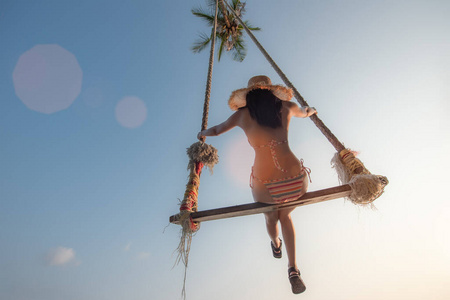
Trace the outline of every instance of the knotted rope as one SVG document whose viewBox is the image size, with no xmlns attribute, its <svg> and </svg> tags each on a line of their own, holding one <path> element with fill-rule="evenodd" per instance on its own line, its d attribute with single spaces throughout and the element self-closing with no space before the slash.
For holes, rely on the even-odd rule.
<svg viewBox="0 0 450 300">
<path fill-rule="evenodd" d="M 349 184 L 352 189 L 352 193 L 347 198 L 353 203 L 359 205 L 372 205 L 372 202 L 380 196 L 384 191 L 384 187 L 389 183 L 387 178 L 384 176 L 371 174 L 360 160 L 355 157 L 355 152 L 348 149 L 344 149 L 339 153 L 335 154 L 331 162 L 332 166 L 336 169 L 339 181 L 343 184 Z"/>
<path fill-rule="evenodd" d="M 218 161 L 218 156 L 217 149 L 212 146 L 200 141 L 190 146 L 187 150 L 187 154 L 189 158 L 188 169 L 190 171 L 188 183 L 187 183 L 184 197 L 180 204 L 179 220 L 181 227 L 181 235 L 180 242 L 177 249 L 178 255 L 176 262 L 178 264 L 181 260 L 185 266 L 184 277 L 182 295 L 185 296 L 186 273 L 193 234 L 198 231 L 201 223 L 192 221 L 191 213 L 198 211 L 198 193 L 200 182 L 200 176 L 204 166 L 208 167 L 212 171 L 214 166 Z"/>
</svg>

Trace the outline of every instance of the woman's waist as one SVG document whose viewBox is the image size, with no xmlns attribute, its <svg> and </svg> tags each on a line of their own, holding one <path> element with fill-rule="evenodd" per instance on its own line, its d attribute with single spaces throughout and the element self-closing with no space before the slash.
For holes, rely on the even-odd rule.
<svg viewBox="0 0 450 300">
<path fill-rule="evenodd" d="M 299 174 L 302 168 L 300 161 L 294 156 L 293 158 L 288 161 L 283 161 L 279 168 L 270 160 L 263 160 L 259 161 L 255 159 L 255 162 L 252 168 L 253 173 L 262 177 L 274 177 L 279 176 L 294 175 Z"/>
<path fill-rule="evenodd" d="M 307 175 L 311 181 L 310 174 L 311 170 L 303 165 L 303 160 L 298 160 L 295 156 L 295 161 L 289 164 L 284 165 L 284 169 L 280 169 L 275 167 L 269 163 L 267 164 L 263 163 L 259 164 L 255 164 L 252 168 L 251 177 L 256 179 L 260 181 L 276 181 L 281 179 L 285 179 L 295 177 L 301 175 Z"/>
<path fill-rule="evenodd" d="M 269 156 L 269 157 L 274 155 L 280 158 L 284 157 L 282 156 L 288 156 L 286 157 L 292 156 L 296 157 L 295 156 L 288 144 L 283 144 L 273 148 L 265 147 L 254 148 L 255 156 L 255 158 L 259 156 L 260 156 L 264 157 Z"/>
<path fill-rule="evenodd" d="M 282 164 L 286 163 L 287 164 L 294 164 L 298 162 L 299 162 L 299 160 L 289 148 L 288 148 L 280 150 L 278 148 L 276 153 L 272 153 L 271 151 L 257 150 L 255 150 L 254 166 L 259 164 L 263 165 L 266 164 L 268 165 L 272 163 L 273 164 L 274 159 L 278 161 Z"/>
</svg>

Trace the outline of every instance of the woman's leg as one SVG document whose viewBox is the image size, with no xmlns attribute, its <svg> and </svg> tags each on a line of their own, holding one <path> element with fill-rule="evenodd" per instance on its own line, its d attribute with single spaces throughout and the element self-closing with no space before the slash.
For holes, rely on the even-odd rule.
<svg viewBox="0 0 450 300">
<path fill-rule="evenodd" d="M 295 229 L 290 215 L 294 208 L 279 210 L 278 213 L 278 219 L 280 220 L 282 231 L 285 246 L 288 258 L 288 267 L 295 267 L 297 270 L 296 257 L 295 234 Z"/>
<path fill-rule="evenodd" d="M 290 208 L 286 209 L 278 210 L 278 217 L 280 221 L 282 230 L 283 237 L 285 242 L 286 251 L 288 256 L 288 267 L 295 267 L 295 269 L 298 269 L 296 261 L 296 245 L 295 230 L 291 216 L 291 212 L 296 208 Z M 299 197 L 303 196 L 307 192 L 309 182 L 307 181 L 308 175 L 304 169 L 303 174 L 304 174 L 303 187 L 303 192 Z"/>
<path fill-rule="evenodd" d="M 289 209 L 285 210 L 279 210 L 279 217 L 282 229 L 286 250 L 288 257 L 288 266 L 289 280 L 291 284 L 292 291 L 295 295 L 303 292 L 307 289 L 305 285 L 301 278 L 296 262 L 295 232 L 294 226 L 290 214 L 293 209 Z"/>
<path fill-rule="evenodd" d="M 266 221 L 266 226 L 268 234 L 273 244 L 276 248 L 280 248 L 280 242 L 278 238 L 279 237 L 278 218 L 278 212 L 276 211 L 272 212 L 264 213 Z"/>
<path fill-rule="evenodd" d="M 264 213 L 266 222 L 266 226 L 268 234 L 273 244 L 278 249 L 280 245 L 279 237 L 278 218 L 278 211 Z M 269 203 L 273 203 L 272 198 L 268 191 L 262 183 L 255 181 L 253 184 L 252 191 L 253 197 L 256 202 Z"/>
</svg>

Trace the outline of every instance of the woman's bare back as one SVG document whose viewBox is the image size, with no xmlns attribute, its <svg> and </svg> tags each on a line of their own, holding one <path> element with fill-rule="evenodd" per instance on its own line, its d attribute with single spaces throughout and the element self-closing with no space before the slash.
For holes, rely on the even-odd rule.
<svg viewBox="0 0 450 300">
<path fill-rule="evenodd" d="M 278 128 L 272 128 L 259 125 L 250 115 L 248 108 L 241 109 L 242 117 L 240 126 L 244 131 L 250 144 L 255 149 L 255 158 L 253 168 L 253 175 L 263 180 L 271 180 L 283 178 L 299 174 L 300 170 L 300 162 L 292 152 L 288 143 L 288 131 L 290 120 L 292 115 L 288 106 L 292 103 L 284 102 L 281 110 L 282 126 Z"/>
</svg>

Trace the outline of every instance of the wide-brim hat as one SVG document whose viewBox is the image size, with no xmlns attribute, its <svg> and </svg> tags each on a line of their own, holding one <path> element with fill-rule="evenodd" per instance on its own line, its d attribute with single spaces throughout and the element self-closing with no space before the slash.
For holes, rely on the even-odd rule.
<svg viewBox="0 0 450 300">
<path fill-rule="evenodd" d="M 272 85 L 271 79 L 269 77 L 262 75 L 251 77 L 251 79 L 248 82 L 247 88 L 243 88 L 233 91 L 228 101 L 228 104 L 231 109 L 235 111 L 242 107 L 246 106 L 246 97 L 247 93 L 253 90 L 259 89 L 270 90 L 275 96 L 281 100 L 285 101 L 289 101 L 292 99 L 293 93 L 292 89 L 286 87 L 281 85 Z"/>
</svg>

